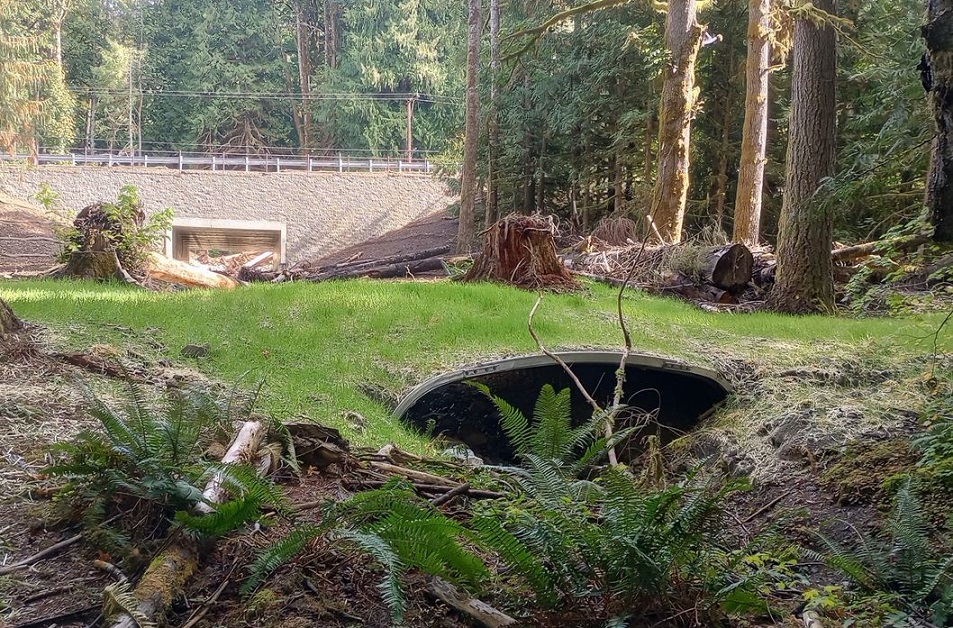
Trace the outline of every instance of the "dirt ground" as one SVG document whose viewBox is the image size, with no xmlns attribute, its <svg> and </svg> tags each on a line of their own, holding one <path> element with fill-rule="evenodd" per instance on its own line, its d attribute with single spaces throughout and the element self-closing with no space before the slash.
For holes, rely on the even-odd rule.
<svg viewBox="0 0 953 628">
<path fill-rule="evenodd" d="M 52 220 L 41 211 L 24 202 L 0 193 L 0 276 L 8 276 L 33 273 L 46 270 L 55 264 L 55 257 L 59 249 L 54 237 Z"/>
</svg>

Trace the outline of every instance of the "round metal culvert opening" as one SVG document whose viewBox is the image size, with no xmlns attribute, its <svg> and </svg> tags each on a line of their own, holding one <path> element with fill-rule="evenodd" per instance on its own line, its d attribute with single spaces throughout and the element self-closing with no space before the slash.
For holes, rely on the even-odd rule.
<svg viewBox="0 0 953 628">
<path fill-rule="evenodd" d="M 571 387 L 573 424 L 582 424 L 592 417 L 592 409 L 560 366 L 547 356 L 541 354 L 501 359 L 439 375 L 416 386 L 404 397 L 395 410 L 395 414 L 413 429 L 464 444 L 486 461 L 496 463 L 513 461 L 513 451 L 500 425 L 499 414 L 490 399 L 466 382 L 475 381 L 485 384 L 491 391 L 530 417 L 540 391 L 546 383 L 558 390 Z M 712 370 L 654 356 L 630 354 L 626 363 L 626 379 L 623 399 L 630 406 L 643 412 L 655 413 L 655 422 L 636 433 L 620 448 L 620 459 L 630 459 L 639 454 L 646 435 L 658 433 L 663 444 L 689 431 L 731 392 L 729 383 Z M 610 403 L 615 385 L 615 375 L 622 353 L 609 351 L 576 351 L 557 353 L 570 367 L 596 401 L 606 407 Z"/>
</svg>

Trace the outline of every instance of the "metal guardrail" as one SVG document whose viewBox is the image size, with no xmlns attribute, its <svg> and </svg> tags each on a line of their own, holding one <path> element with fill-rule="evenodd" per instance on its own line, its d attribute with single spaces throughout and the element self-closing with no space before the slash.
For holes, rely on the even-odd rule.
<svg viewBox="0 0 953 628">
<path fill-rule="evenodd" d="M 343 157 L 259 156 L 239 156 L 191 155 L 184 153 L 173 155 L 149 155 L 85 154 L 79 153 L 63 154 L 13 155 L 0 153 L 0 161 L 20 161 L 40 165 L 49 164 L 70 165 L 163 167 L 180 170 L 243 171 L 279 172 L 293 170 L 312 172 L 386 172 L 431 173 L 434 168 L 429 160 L 373 159 L 356 159 Z"/>
</svg>

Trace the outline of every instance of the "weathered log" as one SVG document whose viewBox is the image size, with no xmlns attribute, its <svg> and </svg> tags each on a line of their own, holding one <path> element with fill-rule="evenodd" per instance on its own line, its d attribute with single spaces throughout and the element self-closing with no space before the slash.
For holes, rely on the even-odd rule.
<svg viewBox="0 0 953 628">
<path fill-rule="evenodd" d="M 230 277 L 193 266 L 181 261 L 172 259 L 158 253 L 150 253 L 147 259 L 147 276 L 151 279 L 193 287 L 198 287 L 224 289 L 232 289 L 241 286 L 240 282 Z"/>
<path fill-rule="evenodd" d="M 750 250 L 744 244 L 737 243 L 724 247 L 713 247 L 707 251 L 707 258 L 703 276 L 710 280 L 705 283 L 710 283 L 720 289 L 732 292 L 743 291 L 751 280 L 753 265 L 753 256 Z"/>
<path fill-rule="evenodd" d="M 315 467 L 321 470 L 326 470 L 333 464 L 340 464 L 345 462 L 349 455 L 349 445 L 337 429 L 314 423 L 295 422 L 284 425 L 290 435 L 294 446 L 296 459 L 302 468 L 309 467 Z"/>
<path fill-rule="evenodd" d="M 314 274 L 320 274 L 348 268 L 384 266 L 392 264 L 397 264 L 440 256 L 449 253 L 451 249 L 450 245 L 446 245 L 414 252 L 396 255 L 375 259 L 353 259 L 335 264 L 326 265 L 315 268 L 311 268 L 307 263 L 291 270 L 307 270 Z"/>
<path fill-rule="evenodd" d="M 834 249 L 831 253 L 833 261 L 847 261 L 870 255 L 874 253 L 878 250 L 892 249 L 904 251 L 913 249 L 930 241 L 931 236 L 927 234 L 921 234 L 906 240 L 899 238 L 891 240 L 882 240 L 864 243 L 856 245 Z"/>
<path fill-rule="evenodd" d="M 198 568 L 198 551 L 193 542 L 180 541 L 168 547 L 151 562 L 135 590 L 134 595 L 138 602 L 137 609 L 140 615 L 151 620 L 164 614 L 171 605 L 175 598 Z M 140 622 L 128 613 L 121 613 L 117 619 L 111 624 L 112 628 L 140 628 Z"/>
<path fill-rule="evenodd" d="M 364 266 L 333 271 L 312 275 L 306 278 L 313 281 L 322 281 L 334 279 L 342 279 L 363 277 L 379 279 L 410 276 L 420 273 L 443 269 L 444 264 L 441 258 L 431 258 L 404 263 L 398 263 L 375 266 Z"/>
<path fill-rule="evenodd" d="M 371 468 L 377 471 L 399 475 L 414 481 L 438 485 L 443 485 L 455 488 L 459 483 L 440 476 L 416 470 L 381 462 L 370 462 Z"/>
<path fill-rule="evenodd" d="M 9 333 L 19 331 L 22 327 L 22 323 L 15 315 L 10 307 L 0 298 L 0 336 Z"/>
<path fill-rule="evenodd" d="M 250 260 L 242 265 L 242 269 L 250 269 L 255 268 L 259 266 L 267 261 L 271 261 L 274 257 L 274 252 L 270 251 L 266 251 L 251 260 Z"/>
<path fill-rule="evenodd" d="M 557 256 L 554 238 L 555 226 L 550 217 L 517 215 L 511 215 L 499 221 L 485 230 L 482 251 L 476 258 L 472 267 L 460 280 L 465 281 L 491 281 L 533 290 L 544 289 L 575 290 L 581 287 Z"/>
<path fill-rule="evenodd" d="M 480 600 L 464 594 L 451 584 L 437 577 L 431 577 L 427 584 L 427 591 L 436 598 L 488 628 L 496 628 L 513 625 L 517 623 L 515 619 Z"/>
<path fill-rule="evenodd" d="M 222 464 L 231 464 L 255 461 L 258 457 L 258 453 L 267 430 L 263 422 L 259 421 L 248 421 L 243 424 L 241 429 L 221 460 Z M 214 474 L 207 484 L 203 494 L 205 501 L 197 504 L 194 509 L 197 513 L 208 514 L 214 511 L 212 504 L 218 504 L 224 502 L 227 496 L 227 489 L 225 485 L 225 474 L 222 470 Z"/>
<path fill-rule="evenodd" d="M 168 546 L 153 560 L 134 590 L 133 595 L 137 602 L 137 615 L 153 621 L 165 614 L 172 602 L 198 567 L 199 554 L 197 545 L 182 536 Z M 249 421 L 244 423 L 235 439 L 222 459 L 222 463 L 253 463 L 258 459 L 258 455 L 266 430 L 261 421 Z M 203 494 L 212 504 L 223 502 L 227 496 L 221 473 L 216 473 L 208 483 Z M 139 628 L 140 622 L 129 613 L 121 612 L 110 624 L 111 628 Z M 195 513 L 207 514 L 212 511 L 211 504 L 199 503 L 194 509 Z"/>
</svg>

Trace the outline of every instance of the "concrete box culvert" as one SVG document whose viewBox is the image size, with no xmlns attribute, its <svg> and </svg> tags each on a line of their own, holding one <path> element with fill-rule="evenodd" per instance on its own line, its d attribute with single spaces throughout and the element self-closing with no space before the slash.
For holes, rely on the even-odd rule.
<svg viewBox="0 0 953 628">
<path fill-rule="evenodd" d="M 513 452 L 500 425 L 499 415 L 491 401 L 466 382 L 476 381 L 486 384 L 494 393 L 530 417 L 541 387 L 548 382 L 556 389 L 571 388 L 573 423 L 578 425 L 590 419 L 592 410 L 561 367 L 547 356 L 540 354 L 500 359 L 438 375 L 411 389 L 400 402 L 394 412 L 397 417 L 414 429 L 463 443 L 490 463 L 512 461 Z M 645 435 L 658 434 L 664 444 L 689 431 L 732 391 L 730 384 L 717 373 L 709 369 L 655 356 L 631 353 L 626 362 L 626 381 L 623 400 L 633 408 L 656 413 L 656 423 L 636 433 L 623 448 L 622 459 L 629 459 L 637 455 Z M 612 395 L 622 353 L 610 351 L 572 351 L 557 353 L 566 362 L 596 400 L 605 405 Z"/>
</svg>

